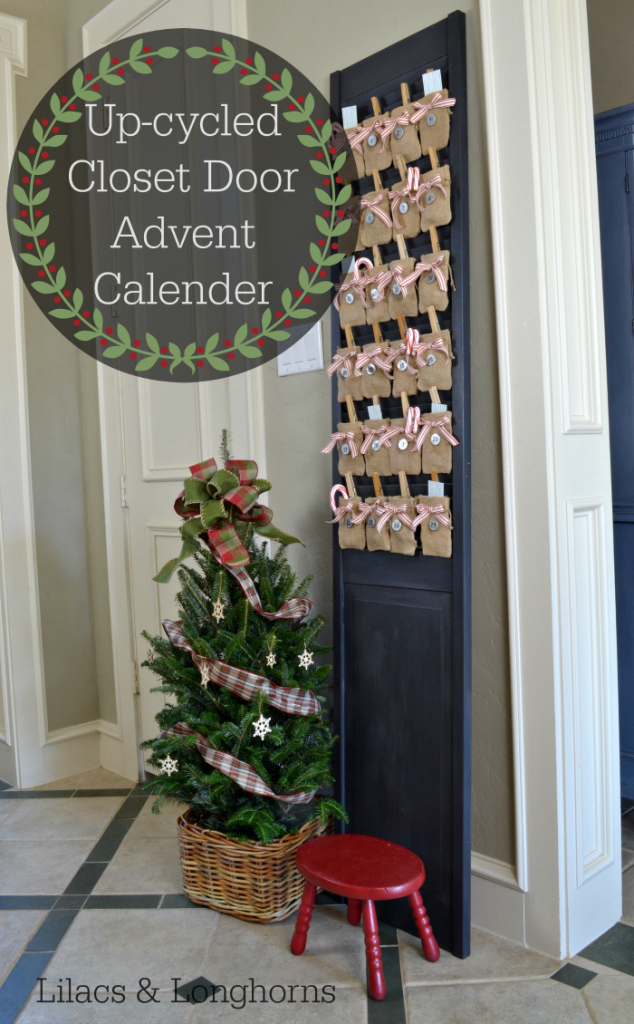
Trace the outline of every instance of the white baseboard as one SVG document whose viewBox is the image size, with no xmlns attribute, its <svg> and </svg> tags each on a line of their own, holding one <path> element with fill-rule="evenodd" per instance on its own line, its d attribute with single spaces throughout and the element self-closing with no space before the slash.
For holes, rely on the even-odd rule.
<svg viewBox="0 0 634 1024">
<path fill-rule="evenodd" d="M 472 898 L 471 913 L 473 926 L 525 945 L 525 894 L 518 884 L 514 866 L 482 854 L 472 853 Z"/>
<path fill-rule="evenodd" d="M 101 766 L 118 775 L 138 781 L 138 773 L 131 777 L 125 766 L 125 748 L 119 727 L 115 724 L 102 721 L 99 738 L 100 760 Z"/>
<path fill-rule="evenodd" d="M 45 756 L 43 763 L 31 773 L 27 772 L 20 782 L 24 788 L 41 785 L 102 766 L 118 774 L 126 776 L 123 767 L 124 763 L 123 744 L 119 727 L 114 723 L 100 719 L 50 731 L 43 746 Z"/>
</svg>

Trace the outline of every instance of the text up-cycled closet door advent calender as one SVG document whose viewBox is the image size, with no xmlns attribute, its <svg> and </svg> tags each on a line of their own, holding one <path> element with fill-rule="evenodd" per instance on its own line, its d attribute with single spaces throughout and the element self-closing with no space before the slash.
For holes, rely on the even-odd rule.
<svg viewBox="0 0 634 1024">
<path fill-rule="evenodd" d="M 333 485 L 330 496 L 334 537 L 336 628 L 336 711 L 341 739 L 338 772 L 340 795 L 350 815 L 350 829 L 401 843 L 419 854 L 427 867 L 424 900 L 441 945 L 459 956 L 468 956 L 470 887 L 470 500 L 468 196 L 466 81 L 464 15 L 457 11 L 447 19 L 331 76 L 331 105 L 342 117 L 333 129 L 330 150 L 348 153 L 337 180 L 353 190 L 342 209 L 352 225 L 337 241 L 347 256 L 336 273 L 332 358 L 327 371 L 333 380 L 333 436 L 324 439 L 324 453 L 333 452 Z M 378 906 L 380 918 L 411 931 L 406 908 L 395 901 Z"/>
</svg>

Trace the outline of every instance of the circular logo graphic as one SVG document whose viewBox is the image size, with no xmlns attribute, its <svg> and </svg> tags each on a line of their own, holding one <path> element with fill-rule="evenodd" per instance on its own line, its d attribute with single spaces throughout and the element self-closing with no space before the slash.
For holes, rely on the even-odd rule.
<svg viewBox="0 0 634 1024">
<path fill-rule="evenodd" d="M 270 359 L 300 338 L 326 311 L 334 296 L 332 277 L 342 258 L 338 240 L 351 226 L 344 212 L 352 192 L 339 173 L 346 160 L 346 149 L 334 141 L 331 106 L 303 74 L 273 53 L 242 39 L 205 31 L 163 30 L 123 40 L 87 58 L 61 78 L 39 104 L 20 137 L 9 183 L 8 216 L 15 257 L 26 286 L 43 312 L 68 340 L 106 365 L 152 379 L 178 381 L 209 380 L 244 371 Z"/>
</svg>

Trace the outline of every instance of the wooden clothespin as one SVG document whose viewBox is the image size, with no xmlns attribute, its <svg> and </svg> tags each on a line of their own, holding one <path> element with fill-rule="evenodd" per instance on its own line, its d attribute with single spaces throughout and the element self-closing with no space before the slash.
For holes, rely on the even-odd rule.
<svg viewBox="0 0 634 1024">
<path fill-rule="evenodd" d="M 345 474 L 346 485 L 349 497 L 358 497 L 353 476 L 350 472 Z"/>
<path fill-rule="evenodd" d="M 354 401 L 351 395 L 346 395 L 346 403 L 350 422 L 358 422 Z M 351 326 L 346 326 L 344 329 L 347 346 L 351 348 L 355 346 L 354 337 Z M 350 474 L 345 475 L 349 476 Z"/>
</svg>

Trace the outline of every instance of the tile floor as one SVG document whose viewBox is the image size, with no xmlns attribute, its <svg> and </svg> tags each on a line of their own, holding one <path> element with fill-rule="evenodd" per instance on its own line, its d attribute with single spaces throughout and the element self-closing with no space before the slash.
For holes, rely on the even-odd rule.
<svg viewBox="0 0 634 1024">
<path fill-rule="evenodd" d="M 99 769 L 28 791 L 14 791 L 0 784 L 0 1024 L 198 1024 L 230 1021 L 257 1024 L 433 1024 L 632 1024 L 634 1000 L 634 808 L 623 816 L 624 915 L 622 921 L 566 965 L 474 928 L 471 956 L 463 962 L 442 951 L 438 964 L 427 964 L 414 937 L 382 925 L 381 940 L 388 995 L 382 1004 L 366 999 L 363 930 L 347 925 L 344 908 L 321 896 L 312 921 L 306 953 L 298 959 L 288 953 L 295 917 L 275 925 L 253 925 L 192 905 L 182 894 L 175 824 L 178 808 L 171 807 L 158 816 L 151 815 L 151 803 L 135 784 Z"/>
</svg>

